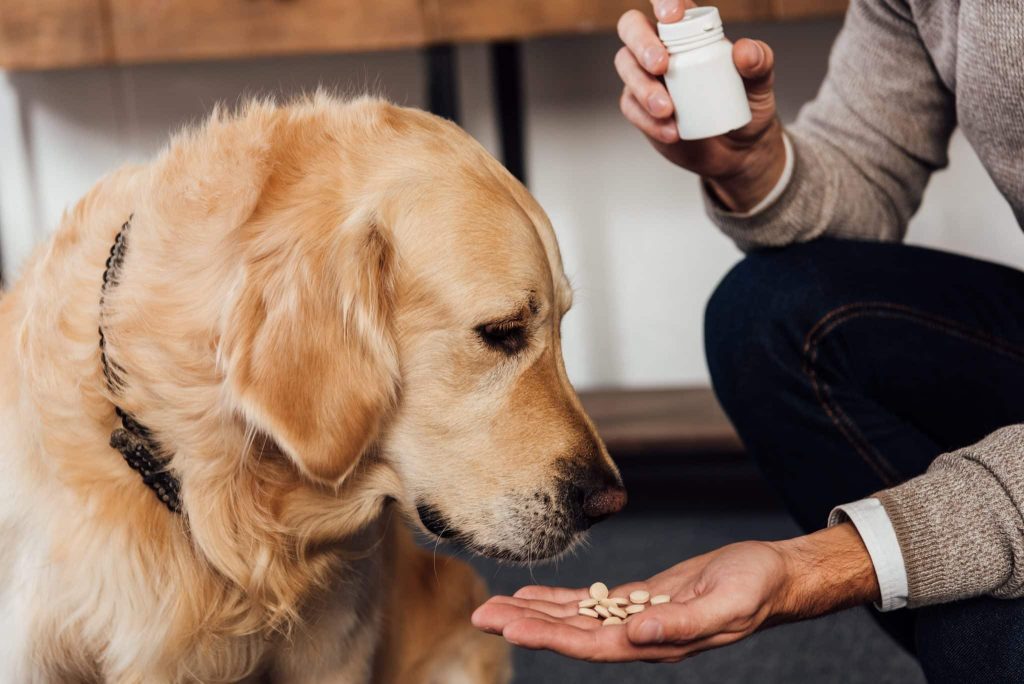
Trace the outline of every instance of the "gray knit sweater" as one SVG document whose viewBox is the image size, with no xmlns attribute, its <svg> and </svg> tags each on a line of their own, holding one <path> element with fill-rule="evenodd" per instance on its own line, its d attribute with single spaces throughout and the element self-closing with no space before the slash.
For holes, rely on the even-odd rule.
<svg viewBox="0 0 1024 684">
<path fill-rule="evenodd" d="M 946 165 L 949 139 L 957 123 L 1024 227 L 1024 2 L 999 0 L 853 0 L 832 53 L 828 75 L 816 100 L 803 109 L 797 122 L 788 129 L 795 148 L 796 164 L 792 181 L 778 201 L 766 211 L 746 220 L 727 214 L 708 197 L 707 206 L 713 221 L 743 249 L 805 241 L 822 235 L 877 240 L 901 240 L 932 172 Z M 1024 424 L 1003 428 L 977 444 L 938 457 L 924 475 L 877 494 L 893 524 L 903 554 L 909 582 L 909 605 L 918 606 L 987 594 L 1002 597 L 1024 597 Z"/>
</svg>

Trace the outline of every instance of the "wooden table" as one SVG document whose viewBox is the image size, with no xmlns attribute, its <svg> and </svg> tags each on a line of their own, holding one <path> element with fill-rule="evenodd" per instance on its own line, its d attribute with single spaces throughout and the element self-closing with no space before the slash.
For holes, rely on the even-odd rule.
<svg viewBox="0 0 1024 684">
<path fill-rule="evenodd" d="M 0 69 L 46 69 L 103 65 L 413 48 L 452 43 L 518 40 L 560 34 L 612 31 L 620 15 L 632 7 L 650 12 L 648 0 L 3 0 L 0 4 Z M 783 20 L 842 15 L 848 0 L 717 0 L 726 22 L 757 20 Z"/>
</svg>

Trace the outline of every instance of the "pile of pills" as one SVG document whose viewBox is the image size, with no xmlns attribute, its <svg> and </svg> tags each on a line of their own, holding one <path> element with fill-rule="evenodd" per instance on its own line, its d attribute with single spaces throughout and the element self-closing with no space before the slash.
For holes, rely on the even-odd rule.
<svg viewBox="0 0 1024 684">
<path fill-rule="evenodd" d="M 656 605 L 669 602 L 671 597 L 665 594 L 652 596 L 647 591 L 637 590 L 630 593 L 628 598 L 620 597 L 609 597 L 609 590 L 603 582 L 595 582 L 589 589 L 590 598 L 579 601 L 578 615 L 601 619 L 605 626 L 625 623 L 629 620 L 629 616 L 642 612 L 646 609 L 647 604 Z"/>
</svg>

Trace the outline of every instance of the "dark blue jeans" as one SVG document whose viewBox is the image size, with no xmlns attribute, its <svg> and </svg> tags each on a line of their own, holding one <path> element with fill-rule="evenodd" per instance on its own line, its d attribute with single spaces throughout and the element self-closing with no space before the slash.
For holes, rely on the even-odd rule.
<svg viewBox="0 0 1024 684">
<path fill-rule="evenodd" d="M 999 427 L 1024 421 L 1024 273 L 982 261 L 905 245 L 823 239 L 811 243 L 752 253 L 726 276 L 708 304 L 705 328 L 708 361 L 715 392 L 748 449 L 804 530 L 821 529 L 834 505 L 859 499 L 924 472 L 937 454 L 973 443 Z M 1024 682 L 1024 601 L 980 598 L 951 604 L 875 615 L 885 629 L 918 657 L 930 682 Z"/>
</svg>

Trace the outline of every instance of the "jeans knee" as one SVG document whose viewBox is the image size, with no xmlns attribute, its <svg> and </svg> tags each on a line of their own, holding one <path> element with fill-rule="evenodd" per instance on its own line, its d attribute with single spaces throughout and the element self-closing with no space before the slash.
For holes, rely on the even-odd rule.
<svg viewBox="0 0 1024 684">
<path fill-rule="evenodd" d="M 723 406 L 731 413 L 753 403 L 753 397 L 770 400 L 776 388 L 795 376 L 802 376 L 804 338 L 824 314 L 857 293 L 844 283 L 842 245 L 831 241 L 821 240 L 778 249 L 760 251 L 749 254 L 725 276 L 708 302 L 705 313 L 705 351 L 712 383 Z"/>
<path fill-rule="evenodd" d="M 783 362 L 792 341 L 788 333 L 791 311 L 787 310 L 796 293 L 785 291 L 790 265 L 775 252 L 748 255 L 726 275 L 717 287 L 706 306 L 704 324 L 705 351 L 712 382 L 723 403 L 728 403 L 734 393 L 744 387 L 748 388 L 763 381 L 763 375 L 771 371 L 773 365 Z"/>
</svg>

